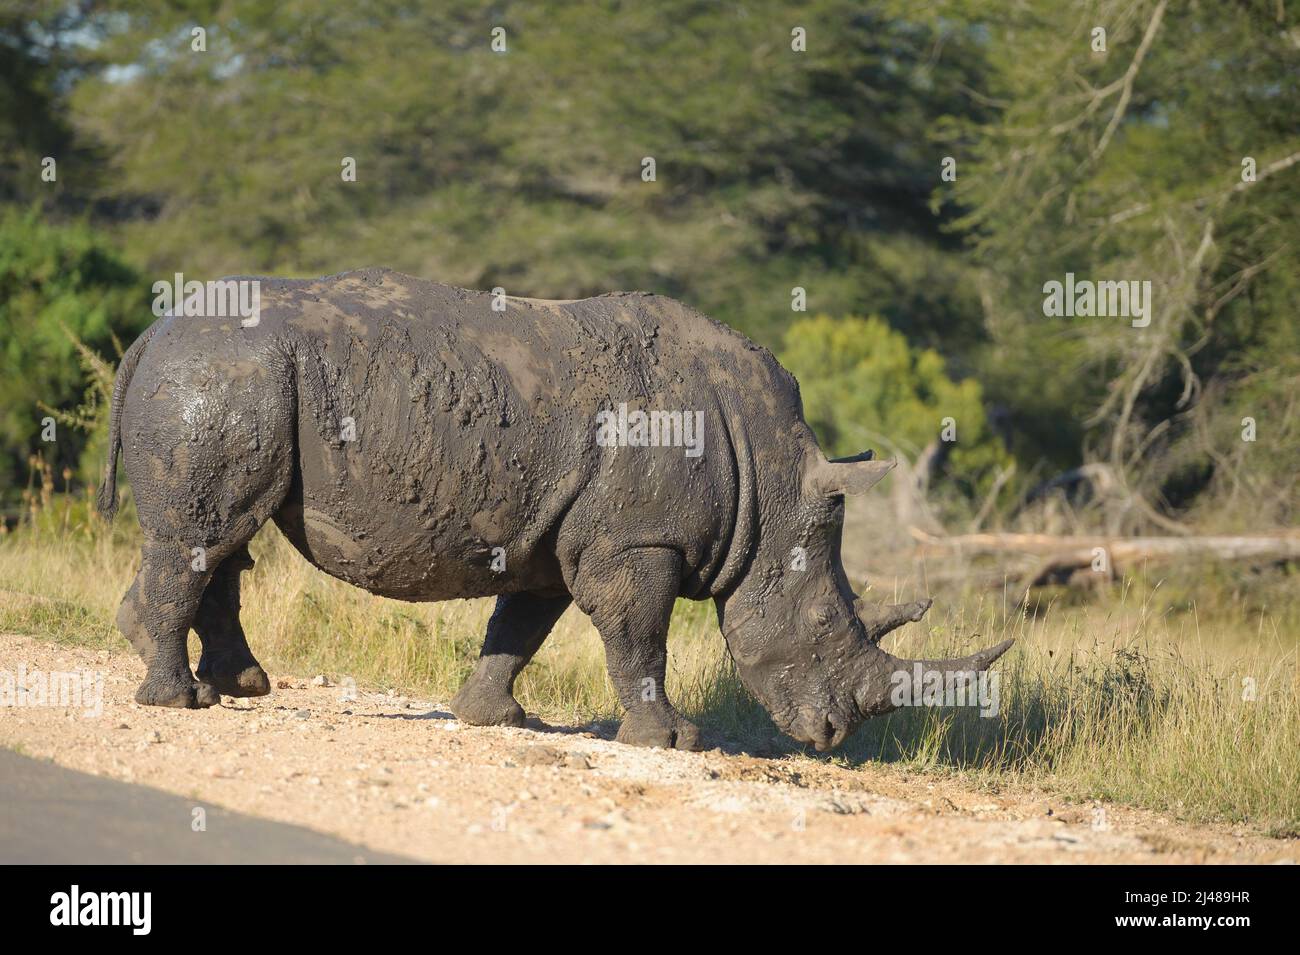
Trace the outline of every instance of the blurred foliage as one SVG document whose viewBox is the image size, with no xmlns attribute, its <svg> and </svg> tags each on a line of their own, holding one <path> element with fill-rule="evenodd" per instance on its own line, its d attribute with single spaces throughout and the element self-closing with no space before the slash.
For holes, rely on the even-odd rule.
<svg viewBox="0 0 1300 955">
<path fill-rule="evenodd" d="M 961 260 L 933 249 L 958 246 L 927 207 L 938 164 L 926 136 L 932 118 L 969 105 L 956 89 L 976 74 L 975 56 L 953 47 L 935 63 L 933 32 L 848 0 L 818 0 L 794 10 L 775 0 L 746 3 L 461 3 L 224 1 L 126 4 L 131 16 L 98 20 L 105 36 L 92 55 L 105 70 L 78 86 L 70 103 L 82 130 L 116 157 L 112 193 L 122 205 L 155 211 L 122 225 L 122 235 L 148 271 L 318 274 L 376 263 L 470 287 L 502 286 L 512 293 L 567 298 L 632 287 L 678 296 L 761 340 L 778 341 L 796 284 L 809 290 L 810 307 L 833 313 L 878 312 L 924 341 L 980 335 Z M 805 26 L 813 54 L 791 51 L 791 29 Z M 205 25 L 207 53 L 192 53 L 190 30 Z M 493 26 L 506 29 L 507 53 L 490 49 Z M 357 182 L 342 182 L 342 158 L 356 159 Z M 656 160 L 655 182 L 641 179 L 645 156 Z"/>
<path fill-rule="evenodd" d="M 41 10 L 31 3 L 0 2 L 0 202 L 27 202 L 41 192 L 51 199 L 59 188 L 57 176 L 52 183 L 40 179 L 42 160 L 46 157 L 64 157 L 75 144 L 67 110 L 60 108 L 58 90 L 69 64 L 59 56 L 59 46 L 50 40 L 81 20 L 77 13 Z"/>
<path fill-rule="evenodd" d="M 17 487 L 29 470 L 28 455 L 36 449 L 55 471 L 78 470 L 88 438 L 80 410 L 86 395 L 90 355 L 79 355 L 78 343 L 107 356 L 116 354 L 116 340 L 133 338 L 151 319 L 146 290 L 136 273 L 115 255 L 102 237 L 85 225 L 49 226 L 33 211 L 24 212 L 0 209 L 0 343 L 5 369 L 0 381 L 0 500 L 12 504 Z M 54 442 L 42 440 L 43 419 L 53 418 Z"/>
<path fill-rule="evenodd" d="M 1025 500 L 1032 483 L 1088 461 L 1103 462 L 1115 473 L 1125 530 L 1188 523 L 1295 523 L 1300 334 L 1290 314 L 1300 289 L 1300 200 L 1299 26 L 1277 0 L 1078 0 L 1019 0 L 748 2 L 582 0 L 570 3 L 307 0 L 0 0 L 0 200 L 55 222 L 89 222 L 136 272 L 140 299 L 155 278 L 246 274 L 317 275 L 377 264 L 456 284 L 562 299 L 633 287 L 678 297 L 777 349 L 784 342 L 822 434 L 838 448 L 865 420 L 892 432 L 900 447 L 926 444 L 938 417 L 957 418 L 961 445 L 945 464 L 951 487 L 974 494 L 999 460 L 994 432 L 1021 464 L 1005 501 Z M 1119 319 L 1047 319 L 1042 312 L 1043 284 L 1065 275 L 1152 281 L 1157 305 L 1149 329 Z M 35 399 L 67 408 L 76 356 L 42 331 L 9 355 L 27 405 L 6 404 L 5 455 L 24 460 L 31 428 L 15 426 Z M 142 323 L 86 291 L 74 329 L 103 354 L 107 328 L 128 332 Z M 842 317 L 839 331 L 790 311 L 793 288 L 806 288 L 810 313 Z M 39 179 L 44 155 L 59 158 L 57 182 Z M 1258 442 L 1239 439 L 1244 416 L 1258 421 Z M 1245 156 L 1256 160 L 1258 182 L 1240 180 Z M 491 48 L 493 27 L 505 28 L 506 53 Z M 806 30 L 807 51 L 791 50 L 794 28 Z M 344 157 L 356 160 L 356 182 L 341 178 Z M 945 156 L 956 161 L 956 181 L 940 178 Z M 1106 51 L 1092 49 L 1095 27 L 1106 28 Z M 642 181 L 644 158 L 655 159 L 656 181 Z"/>
<path fill-rule="evenodd" d="M 973 378 L 955 382 L 946 375 L 943 358 L 933 350 L 910 347 L 905 337 L 878 318 L 837 320 L 822 316 L 797 321 L 787 332 L 781 360 L 800 381 L 806 418 L 829 455 L 852 455 L 881 437 L 914 461 L 930 443 L 943 440 L 946 426 L 953 446 L 944 465 L 967 494 L 979 489 L 997 468 L 1009 466 L 1010 456 L 987 425 L 980 385 Z"/>
<path fill-rule="evenodd" d="M 1060 469 L 1084 458 L 1106 463 L 1125 489 L 1124 500 L 1145 499 L 1163 513 L 1206 523 L 1264 526 L 1297 522 L 1294 474 L 1300 467 L 1296 394 L 1300 387 L 1300 329 L 1287 307 L 1300 295 L 1300 117 L 1300 29 L 1293 12 L 1273 0 L 1089 0 L 1066 11 L 1054 0 L 1027 0 L 1013 5 L 954 0 L 917 15 L 934 23 L 981 21 L 987 30 L 984 51 L 996 68 L 985 76 L 981 95 L 998 105 L 994 117 L 946 117 L 938 137 L 966 145 L 967 159 L 956 182 L 937 191 L 935 205 L 963 210 L 955 228 L 968 238 L 988 303 L 979 373 L 990 399 L 1004 409 L 1018 456 L 1046 458 Z M 1043 285 L 1069 271 L 1080 277 L 1150 280 L 1155 301 L 1150 327 L 1137 330 L 1122 318 L 1044 318 Z M 1247 487 L 1228 516 L 1215 489 Z M 1241 439 L 1241 418 L 1255 417 L 1260 435 L 1253 445 Z M 1093 50 L 1098 26 L 1106 28 L 1105 51 Z M 1247 160 L 1255 167 L 1254 182 L 1242 178 Z M 1131 516 L 1143 525 L 1151 515 L 1137 508 Z"/>
</svg>

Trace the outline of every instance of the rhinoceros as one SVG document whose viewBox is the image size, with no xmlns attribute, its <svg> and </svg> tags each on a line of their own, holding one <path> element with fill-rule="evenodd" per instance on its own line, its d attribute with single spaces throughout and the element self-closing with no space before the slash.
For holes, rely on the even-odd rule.
<svg viewBox="0 0 1300 955">
<path fill-rule="evenodd" d="M 240 620 L 240 573 L 252 565 L 248 543 L 268 519 L 320 570 L 373 593 L 414 602 L 496 596 L 480 658 L 450 707 L 467 724 L 520 726 L 526 715 L 512 694 L 515 680 L 571 602 L 591 618 L 604 643 L 610 679 L 626 712 L 616 738 L 629 744 L 698 749 L 700 731 L 675 711 L 664 690 L 668 622 L 677 597 L 715 600 L 718 622 L 739 676 L 785 734 L 821 749 L 834 748 L 865 718 L 891 711 L 891 675 L 916 667 L 879 647 L 883 634 L 924 614 L 929 602 L 880 607 L 856 601 L 840 558 L 845 495 L 867 490 L 892 466 L 869 456 L 828 461 L 804 420 L 798 384 L 769 351 L 674 299 L 638 292 L 552 302 L 467 290 L 371 268 L 315 280 L 261 279 L 257 320 L 172 313 L 158 319 L 122 356 L 111 401 L 109 454 L 98 506 L 112 519 L 118 454 L 133 488 L 143 539 L 143 563 L 121 605 L 116 623 L 148 665 L 135 699 L 149 705 L 203 708 L 227 696 L 266 695 L 270 682 L 249 648 Z M 1008 648 L 1010 641 L 963 659 L 919 662 L 923 671 L 982 671 Z M 191 674 L 186 637 L 193 626 L 202 644 L 197 672 Z"/>
</svg>

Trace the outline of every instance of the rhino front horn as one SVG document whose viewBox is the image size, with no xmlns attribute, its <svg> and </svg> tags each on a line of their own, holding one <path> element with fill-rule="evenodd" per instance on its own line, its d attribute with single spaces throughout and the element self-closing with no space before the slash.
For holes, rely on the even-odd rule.
<svg viewBox="0 0 1300 955">
<path fill-rule="evenodd" d="M 833 496 L 864 493 L 886 476 L 898 464 L 895 460 L 875 461 L 873 452 L 869 450 L 852 457 L 827 460 L 819 454 L 814 456 L 814 460 L 805 477 L 805 485 L 813 496 Z"/>
<path fill-rule="evenodd" d="M 893 711 L 898 705 L 893 699 L 893 690 L 903 680 L 914 682 L 918 666 L 924 681 L 932 673 L 938 673 L 944 686 L 950 685 L 959 674 L 968 674 L 986 670 L 1014 644 L 1014 639 L 1009 639 L 966 657 L 941 660 L 911 660 L 896 658 L 874 645 L 868 645 L 868 662 L 854 697 L 863 716 L 869 718 Z"/>
</svg>

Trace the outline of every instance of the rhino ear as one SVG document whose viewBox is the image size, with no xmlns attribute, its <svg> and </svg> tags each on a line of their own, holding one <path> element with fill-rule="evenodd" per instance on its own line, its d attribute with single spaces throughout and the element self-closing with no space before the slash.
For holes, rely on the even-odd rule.
<svg viewBox="0 0 1300 955">
<path fill-rule="evenodd" d="M 896 460 L 875 461 L 873 452 L 869 450 L 852 457 L 827 460 L 819 455 L 805 477 L 805 486 L 812 495 L 831 496 L 862 493 L 870 489 L 896 466 Z"/>
</svg>

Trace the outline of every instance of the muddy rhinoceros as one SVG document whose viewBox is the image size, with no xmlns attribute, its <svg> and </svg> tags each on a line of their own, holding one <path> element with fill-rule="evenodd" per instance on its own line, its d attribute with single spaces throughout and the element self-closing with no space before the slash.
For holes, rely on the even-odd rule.
<svg viewBox="0 0 1300 955">
<path fill-rule="evenodd" d="M 110 452 L 98 503 L 110 519 L 116 506 L 115 471 L 119 452 L 132 485 L 143 535 L 143 563 L 117 614 L 118 625 L 148 665 L 136 698 L 142 704 L 192 707 L 269 692 L 269 681 L 248 647 L 239 618 L 240 571 L 252 566 L 247 544 L 268 518 L 319 569 L 373 593 L 417 602 L 496 595 L 481 657 L 450 707 L 466 723 L 522 725 L 525 714 L 512 695 L 514 681 L 571 601 L 590 617 L 604 641 L 610 678 L 627 713 L 617 738 L 635 744 L 696 749 L 699 731 L 676 712 L 664 693 L 667 629 L 675 598 L 712 599 L 738 674 L 786 734 L 822 749 L 837 746 L 864 718 L 891 711 L 891 674 L 915 668 L 878 647 L 882 634 L 924 613 L 929 602 L 869 608 L 856 601 L 839 559 L 845 495 L 869 489 L 891 466 L 868 458 L 827 461 L 803 418 L 798 385 L 767 350 L 677 301 L 645 293 L 620 293 L 573 301 L 542 301 L 464 290 L 376 268 L 315 280 L 261 279 L 257 320 L 171 315 L 158 319 L 126 352 L 117 375 L 111 408 Z M 985 669 L 1010 642 L 962 659 L 922 662 L 923 669 L 960 673 Z M 192 625 L 203 644 L 196 680 L 189 667 L 187 634 Z"/>
</svg>

